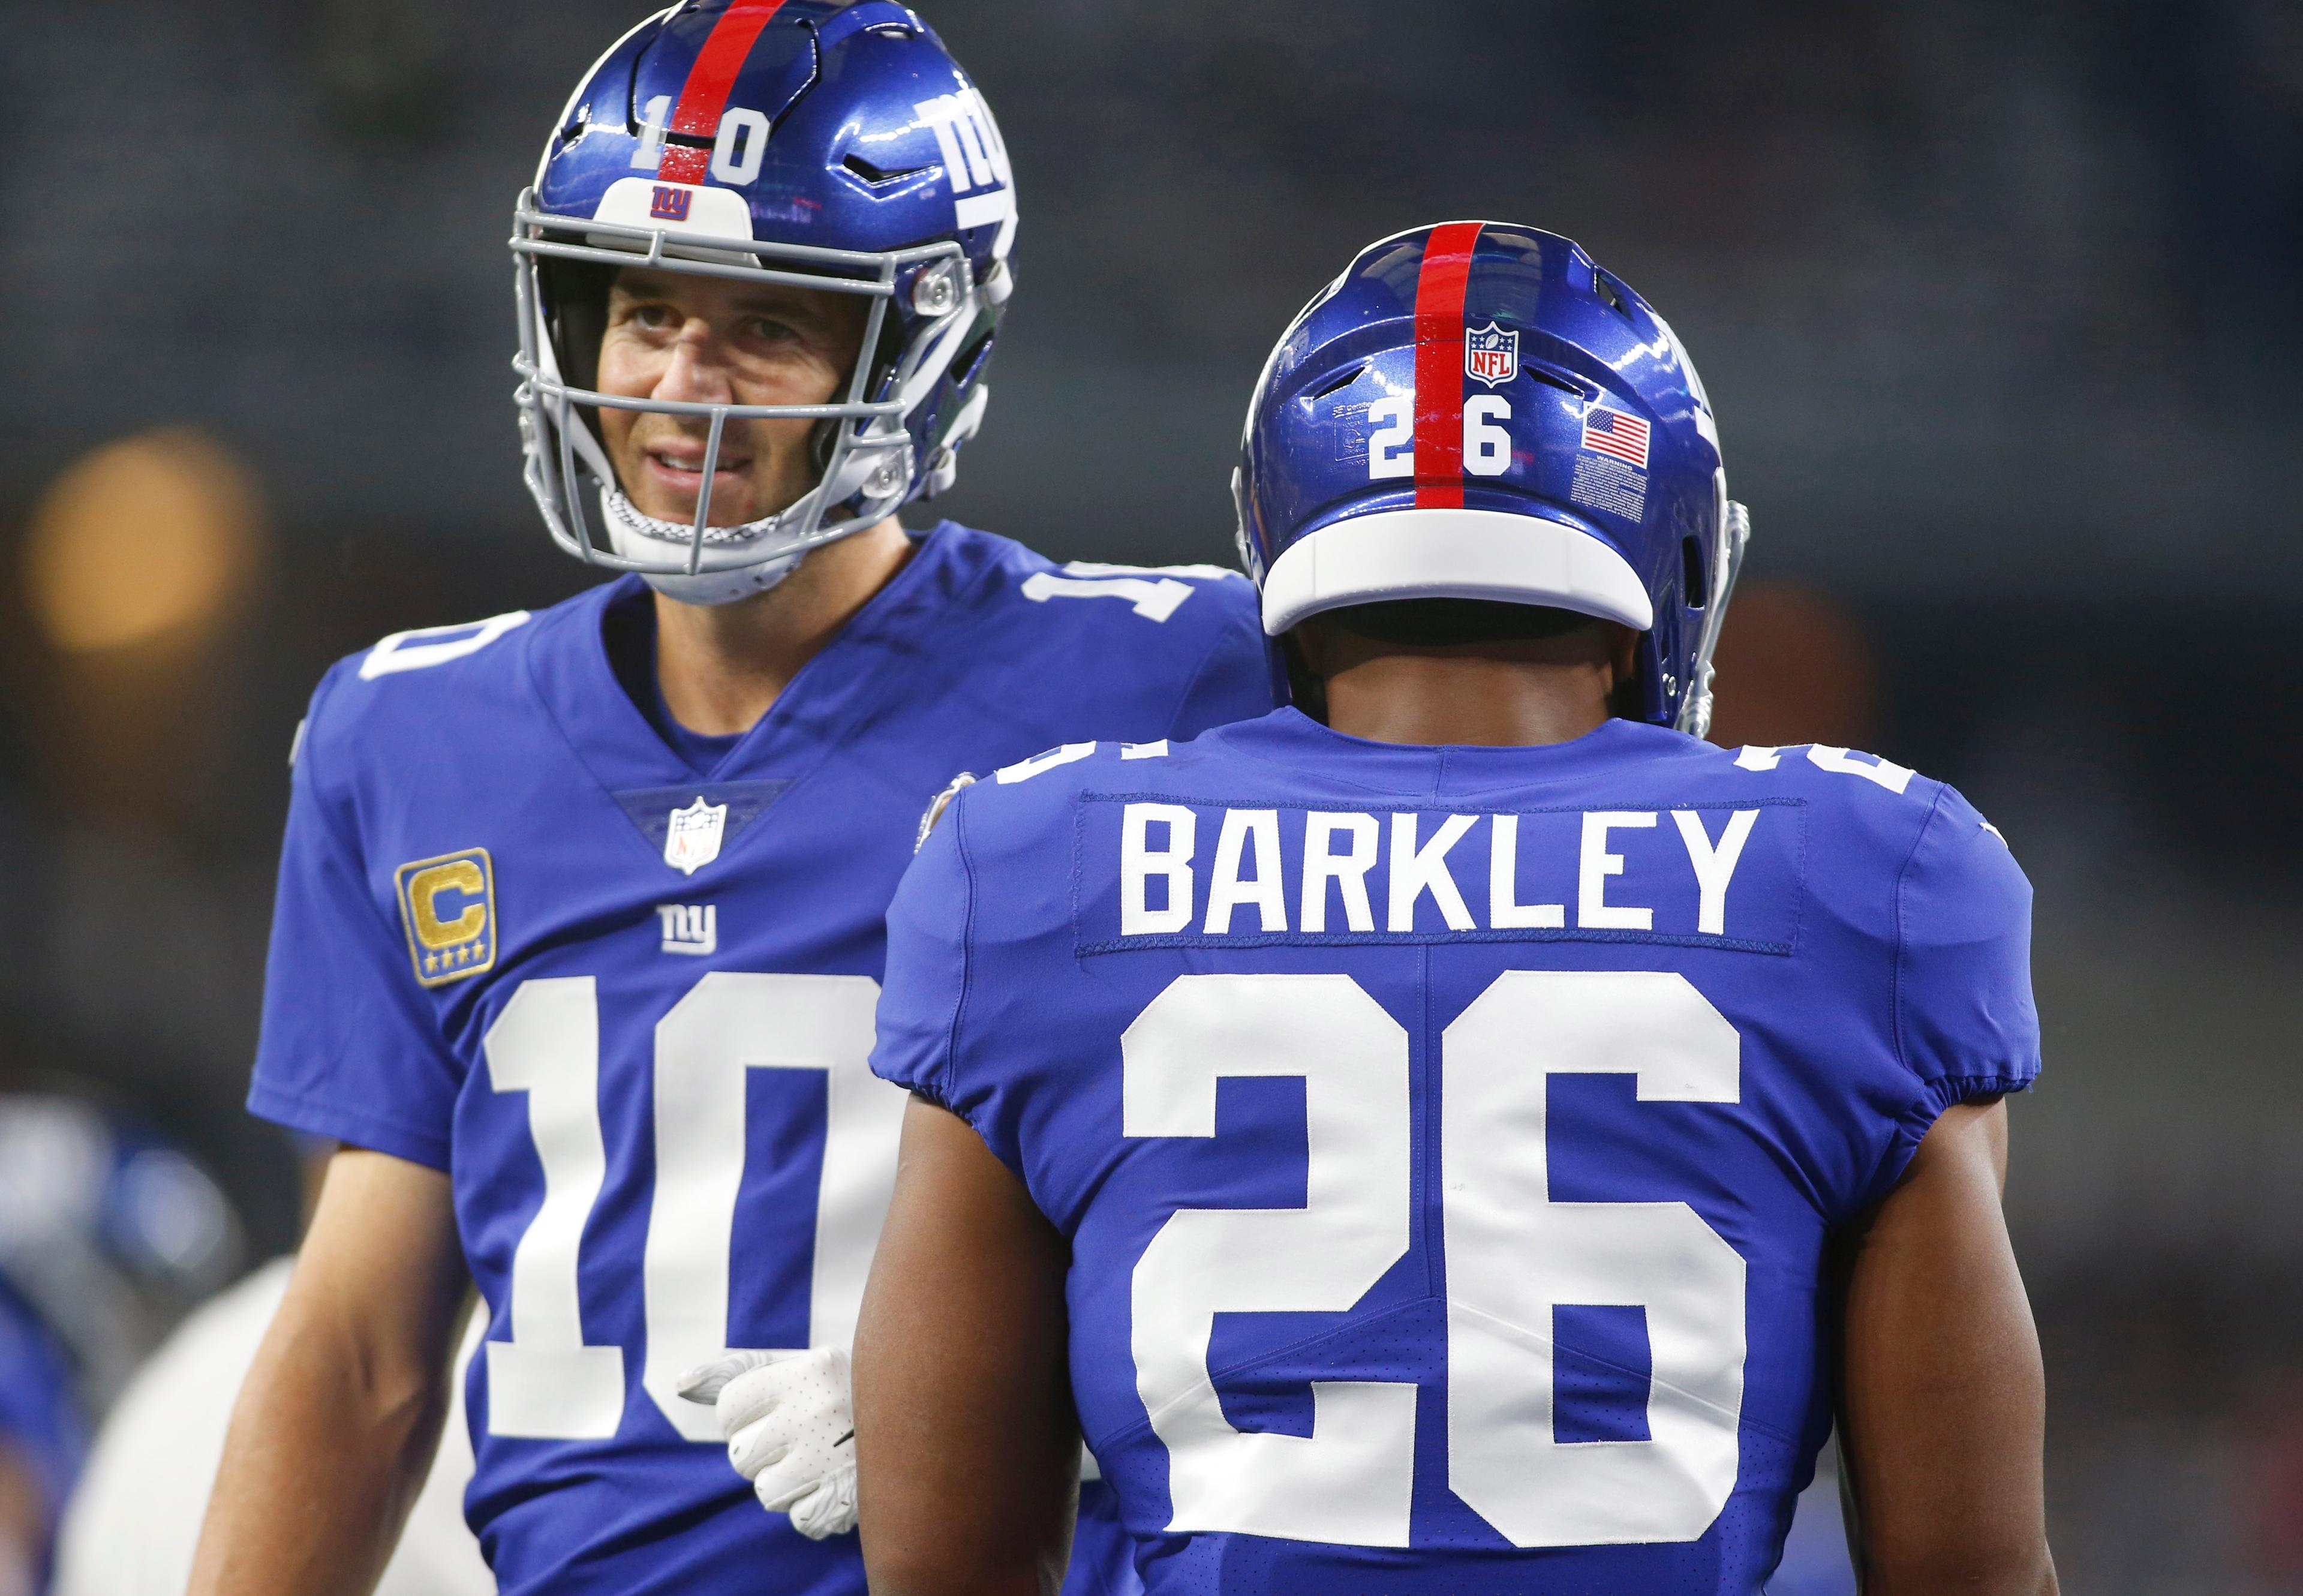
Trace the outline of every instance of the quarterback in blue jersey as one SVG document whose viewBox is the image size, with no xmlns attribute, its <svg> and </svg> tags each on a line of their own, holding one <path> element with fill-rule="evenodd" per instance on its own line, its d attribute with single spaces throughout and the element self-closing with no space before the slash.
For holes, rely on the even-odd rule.
<svg viewBox="0 0 2303 1596">
<path fill-rule="evenodd" d="M 1211 568 L 1058 567 L 1010 542 L 948 523 L 907 533 L 896 511 L 947 485 L 985 408 L 984 367 L 1013 283 L 1014 180 L 988 106 L 923 21 L 889 0 L 688 0 L 619 40 L 568 102 L 516 222 L 527 480 L 557 542 L 616 578 L 554 609 L 392 636 L 327 674 L 299 737 L 251 1108 L 281 1124 L 341 1141 L 286 1302 L 241 1399 L 191 1588 L 284 1593 L 368 1589 L 429 1457 L 468 1274 L 487 1323 L 468 1389 L 477 1464 L 467 1511 L 506 1593 L 862 1592 L 846 1360 L 868 1262 L 891 1188 L 904 1096 L 867 1068 L 887 907 L 930 803 L 954 781 L 1077 737 L 1178 738 L 1270 708 L 1273 688 L 1250 583 Z M 1091 1492 L 1072 1589 L 1092 1592 L 1134 1576 L 1095 1550 Z"/>
<path fill-rule="evenodd" d="M 1253 401 L 1239 485 L 1244 554 L 1294 672 L 1295 706 L 1176 746 L 1071 746 L 958 796 L 894 900 L 873 1068 L 911 1091 L 900 1177 L 856 1338 L 855 1390 L 865 1558 L 882 1596 L 1028 1591 L 1059 1561 L 1077 1434 L 1116 1488 L 1148 1592 L 1754 1596 L 1836 1414 L 1852 1484 L 1867 1592 L 2052 1592 L 2042 1505 L 2041 1362 L 1999 1210 L 2005 1107 L 2040 1068 L 2029 967 L 2029 889 L 2000 836 L 1951 788 L 1843 747 L 1719 749 L 1706 742 L 1712 648 L 1749 527 L 1727 497 L 1708 398 L 1670 328 L 1567 239 L 1476 222 L 1413 231 L 1366 250 L 1289 329 Z"/>
</svg>

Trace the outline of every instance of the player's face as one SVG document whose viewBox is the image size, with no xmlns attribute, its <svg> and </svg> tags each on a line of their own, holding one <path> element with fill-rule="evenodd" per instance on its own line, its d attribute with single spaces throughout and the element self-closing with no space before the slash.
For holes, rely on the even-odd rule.
<svg viewBox="0 0 2303 1596">
<path fill-rule="evenodd" d="M 827 403 L 844 389 L 858 350 L 869 301 L 863 297 L 780 285 L 756 285 L 655 270 L 626 268 L 611 291 L 599 362 L 599 388 L 608 394 L 687 402 L 769 405 Z M 628 497 L 641 512 L 674 522 L 693 520 L 702 484 L 709 423 L 705 417 L 605 409 L 600 415 L 605 447 Z M 778 513 L 814 488 L 818 474 L 809 447 L 814 421 L 729 420 L 712 483 L 709 523 L 717 526 L 739 525 Z"/>
</svg>

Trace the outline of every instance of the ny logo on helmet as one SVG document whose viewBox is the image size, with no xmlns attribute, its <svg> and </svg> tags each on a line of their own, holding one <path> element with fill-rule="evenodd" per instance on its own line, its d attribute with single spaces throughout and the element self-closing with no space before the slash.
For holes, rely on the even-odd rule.
<svg viewBox="0 0 2303 1596">
<path fill-rule="evenodd" d="M 649 212 L 650 218 L 686 223 L 689 215 L 693 198 L 693 190 L 684 188 L 659 185 L 654 187 L 652 202 Z"/>
<path fill-rule="evenodd" d="M 1519 332 L 1503 330 L 1492 320 L 1485 327 L 1467 329 L 1465 338 L 1465 374 L 1493 389 L 1515 378 L 1519 368 Z"/>
<path fill-rule="evenodd" d="M 1016 214 L 1012 172 L 1008 151 L 989 106 L 979 91 L 972 88 L 917 104 L 915 112 L 934 133 L 955 202 L 957 227 L 961 231 L 1008 220 Z"/>
</svg>

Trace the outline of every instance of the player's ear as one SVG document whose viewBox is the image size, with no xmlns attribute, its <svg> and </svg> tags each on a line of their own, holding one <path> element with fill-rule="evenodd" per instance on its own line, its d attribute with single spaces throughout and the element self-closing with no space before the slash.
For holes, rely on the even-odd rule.
<svg viewBox="0 0 2303 1596">
<path fill-rule="evenodd" d="M 1608 695 L 1613 714 L 1620 718 L 1640 719 L 1639 668 L 1639 646 L 1642 634 L 1619 623 L 1607 621 L 1602 623 L 1606 632 L 1611 677 Z"/>
<path fill-rule="evenodd" d="M 1609 635 L 1610 651 L 1615 676 L 1619 681 L 1629 681 L 1636 677 L 1639 643 L 1641 634 L 1622 624 L 1611 621 L 1604 623 Z"/>
<path fill-rule="evenodd" d="M 1283 635 L 1282 646 L 1288 653 L 1291 665 L 1316 678 L 1323 676 L 1328 639 L 1318 618 L 1313 617 L 1296 625 Z"/>
<path fill-rule="evenodd" d="M 1325 671 L 1329 639 L 1319 617 L 1312 617 L 1289 629 L 1280 638 L 1280 652 L 1287 674 L 1292 703 L 1301 713 L 1323 724 L 1327 723 Z"/>
</svg>

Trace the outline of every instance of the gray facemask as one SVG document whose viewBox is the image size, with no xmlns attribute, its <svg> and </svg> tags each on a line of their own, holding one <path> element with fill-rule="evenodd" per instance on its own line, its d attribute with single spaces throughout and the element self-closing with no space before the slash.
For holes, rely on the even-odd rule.
<svg viewBox="0 0 2303 1596">
<path fill-rule="evenodd" d="M 879 523 L 915 494 L 948 488 L 956 472 L 956 452 L 980 424 L 989 390 L 978 381 L 924 460 L 915 451 L 907 420 L 936 393 L 987 307 L 1005 301 L 1011 282 L 1003 249 L 992 272 L 979 284 L 956 241 L 877 253 L 772 244 L 606 215 L 580 226 L 536 210 L 533 192 L 521 195 L 513 243 L 521 346 L 516 363 L 527 483 L 556 543 L 588 563 L 640 574 L 657 590 L 680 602 L 715 606 L 774 587 L 811 549 Z M 798 283 L 871 300 L 860 359 L 844 393 L 823 405 L 693 404 L 618 397 L 569 384 L 560 370 L 546 325 L 536 263 L 544 257 L 613 266 L 642 260 L 655 269 L 769 283 Z M 818 485 L 778 516 L 736 527 L 708 526 L 708 496 L 691 522 L 671 522 L 642 513 L 623 493 L 582 410 L 612 409 L 673 414 L 703 422 L 708 433 L 704 477 L 709 482 L 729 422 L 803 419 L 826 426 L 827 448 Z M 920 321 L 889 372 L 881 398 L 870 397 L 872 360 L 898 291 Z M 583 508 L 594 485 L 603 523 L 597 541 Z M 726 224 L 730 232 L 750 223 L 739 215 Z"/>
</svg>

